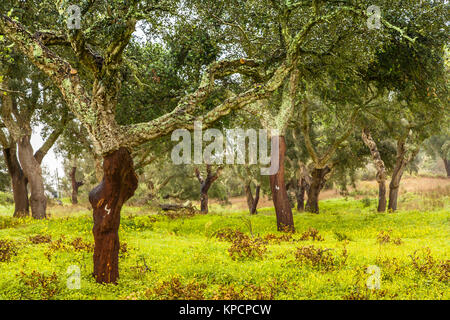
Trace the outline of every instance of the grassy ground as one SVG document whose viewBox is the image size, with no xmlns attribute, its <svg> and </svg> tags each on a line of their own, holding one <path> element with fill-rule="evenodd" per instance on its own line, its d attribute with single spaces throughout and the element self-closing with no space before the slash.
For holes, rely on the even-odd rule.
<svg viewBox="0 0 450 320">
<path fill-rule="evenodd" d="M 122 247 L 120 258 L 120 280 L 117 286 L 96 284 L 92 277 L 92 216 L 85 207 L 50 207 L 51 218 L 43 221 L 11 219 L 12 207 L 0 207 L 0 261 L 0 293 L 0 299 L 450 299 L 449 223 L 450 219 L 449 196 L 439 198 L 438 206 L 426 211 L 413 210 L 382 214 L 375 213 L 376 199 L 333 199 L 321 201 L 321 214 L 295 213 L 296 234 L 286 237 L 276 231 L 276 221 L 272 208 L 260 209 L 258 216 L 250 216 L 245 212 L 232 212 L 214 205 L 212 214 L 174 217 L 159 215 L 146 208 L 124 207 L 120 230 Z M 81 273 L 81 290 L 69 290 L 66 282 L 71 279 L 67 271 L 70 265 L 79 266 Z M 375 285 L 377 277 L 366 272 L 369 265 L 380 268 L 379 289 L 368 289 L 367 282 Z M 417 195 L 410 195 L 411 200 L 417 201 Z"/>
</svg>

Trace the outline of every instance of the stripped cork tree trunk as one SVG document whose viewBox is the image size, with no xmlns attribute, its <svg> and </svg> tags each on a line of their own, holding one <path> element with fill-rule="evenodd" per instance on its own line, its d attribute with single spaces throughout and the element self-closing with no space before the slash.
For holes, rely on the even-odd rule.
<svg viewBox="0 0 450 320">
<path fill-rule="evenodd" d="M 274 204 L 277 220 L 277 227 L 278 231 L 289 232 L 294 232 L 295 230 L 291 206 L 288 195 L 285 180 L 285 164 L 286 144 L 284 135 L 277 137 L 273 137 L 279 139 L 279 148 L 278 157 L 279 168 L 278 172 L 274 174 L 269 176 L 273 202 Z"/>
<path fill-rule="evenodd" d="M 104 175 L 102 182 L 89 193 L 89 200 L 93 209 L 94 224 L 93 233 L 95 242 L 94 255 L 94 271 L 93 275 L 98 283 L 112 283 L 116 284 L 119 276 L 118 257 L 120 247 L 118 231 L 120 223 L 120 212 L 123 205 L 127 200 L 133 196 L 138 184 L 138 180 L 134 170 L 132 158 L 129 151 L 125 148 L 121 148 L 104 157 L 103 167 Z"/>
</svg>

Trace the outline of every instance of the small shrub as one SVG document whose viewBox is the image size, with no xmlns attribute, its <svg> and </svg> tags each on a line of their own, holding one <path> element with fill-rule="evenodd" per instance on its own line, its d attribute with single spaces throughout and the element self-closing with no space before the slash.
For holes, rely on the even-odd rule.
<svg viewBox="0 0 450 320">
<path fill-rule="evenodd" d="M 78 237 L 79 238 L 76 238 L 70 243 L 72 247 L 73 247 L 75 251 L 83 251 L 92 252 L 94 249 L 94 244 L 89 242 L 84 241 L 82 238 Z"/>
<path fill-rule="evenodd" d="M 35 235 L 37 236 L 32 236 L 28 238 L 29 241 L 34 244 L 48 243 L 52 242 L 51 237 L 50 235 Z"/>
<path fill-rule="evenodd" d="M 164 300 L 205 300 L 204 292 L 207 286 L 203 283 L 199 284 L 194 281 L 192 281 L 186 284 L 182 283 L 179 277 L 173 277 L 168 281 L 164 281 L 159 285 L 152 289 L 148 289 L 144 295 L 148 298 L 155 296 L 159 299 Z"/>
<path fill-rule="evenodd" d="M 350 291 L 342 297 L 345 300 L 361 300 L 378 299 L 387 297 L 389 293 L 386 289 L 369 289 L 367 286 L 367 280 L 370 275 L 366 273 L 367 267 L 360 267 L 355 268 L 354 283 L 351 287 Z M 390 298 L 395 298 L 397 294 L 393 293 L 394 294 L 390 294 Z"/>
<path fill-rule="evenodd" d="M 26 297 L 28 298 L 44 300 L 49 300 L 55 296 L 60 290 L 59 285 L 59 281 L 58 277 L 56 273 L 52 273 L 51 275 L 45 275 L 37 271 L 33 270 L 31 274 L 27 274 L 22 271 L 18 276 L 21 283 L 32 289 L 33 297 Z"/>
<path fill-rule="evenodd" d="M 303 241 L 311 240 L 314 241 L 324 241 L 324 238 L 320 235 L 318 230 L 314 228 L 311 227 L 301 235 L 300 240 Z"/>
<path fill-rule="evenodd" d="M 282 242 L 289 242 L 293 240 L 292 234 L 290 233 L 286 233 L 278 236 L 274 234 L 270 233 L 264 236 L 264 240 L 268 242 L 269 243 L 274 243 L 279 244 Z"/>
<path fill-rule="evenodd" d="M 334 230 L 334 234 L 337 240 L 340 241 L 353 241 L 351 237 L 344 233 L 339 232 L 335 231 Z"/>
<path fill-rule="evenodd" d="M 5 240 L 0 240 L 0 262 L 7 262 L 11 261 L 12 256 L 16 256 L 17 254 L 17 246 L 13 241 Z"/>
<path fill-rule="evenodd" d="M 166 216 L 170 219 L 190 218 L 195 216 L 198 212 L 198 211 L 193 208 L 182 208 L 184 209 L 175 210 L 163 211 L 159 214 Z"/>
<path fill-rule="evenodd" d="M 387 232 L 383 230 L 378 233 L 376 242 L 381 245 L 389 243 L 392 243 L 396 245 L 400 245 L 404 242 L 399 238 L 393 238 L 392 235 L 392 231 L 390 228 Z"/>
<path fill-rule="evenodd" d="M 450 260 L 437 260 L 432 256 L 430 248 L 427 247 L 420 250 L 416 250 L 410 257 L 412 258 L 412 263 L 415 269 L 420 273 L 426 276 L 433 277 L 437 278 L 439 281 L 448 282 L 450 278 Z"/>
<path fill-rule="evenodd" d="M 245 234 L 238 230 L 234 230 L 230 228 L 219 229 L 215 234 L 215 236 L 218 240 L 223 241 L 232 242 L 236 239 L 245 236 Z"/>
<path fill-rule="evenodd" d="M 254 259 L 262 259 L 264 254 L 267 250 L 266 243 L 263 239 L 259 237 L 255 238 L 251 238 L 244 234 L 243 234 L 233 240 L 232 245 L 228 250 L 229 254 L 233 260 Z"/>
<path fill-rule="evenodd" d="M 326 248 L 326 249 L 317 248 L 313 246 L 306 246 L 298 248 L 295 254 L 295 260 L 297 263 L 309 265 L 317 269 L 327 271 L 331 271 L 340 268 L 345 265 L 348 257 L 348 252 L 346 247 L 347 243 L 345 243 L 341 254 L 333 254 L 331 249 Z"/>
</svg>

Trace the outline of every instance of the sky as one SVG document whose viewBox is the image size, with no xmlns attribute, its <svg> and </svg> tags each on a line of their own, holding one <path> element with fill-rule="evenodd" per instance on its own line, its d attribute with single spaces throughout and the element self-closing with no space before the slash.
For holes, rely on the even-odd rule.
<svg viewBox="0 0 450 320">
<path fill-rule="evenodd" d="M 47 168 L 54 177 L 57 171 L 60 179 L 65 176 L 61 158 L 58 159 L 54 151 L 55 146 L 52 147 L 44 158 L 42 162 L 42 166 L 48 167 Z M 42 145 L 44 141 L 42 140 L 41 135 L 42 126 L 40 125 L 33 128 L 33 133 L 31 139 L 31 143 L 35 153 Z"/>
</svg>

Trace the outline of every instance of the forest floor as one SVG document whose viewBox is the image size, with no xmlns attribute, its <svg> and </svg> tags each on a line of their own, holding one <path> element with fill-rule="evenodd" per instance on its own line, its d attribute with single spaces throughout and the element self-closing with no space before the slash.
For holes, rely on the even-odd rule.
<svg viewBox="0 0 450 320">
<path fill-rule="evenodd" d="M 408 193 L 413 193 L 425 196 L 435 193 L 449 192 L 450 188 L 450 179 L 442 177 L 406 177 L 402 179 L 400 191 L 400 195 Z M 358 181 L 355 188 L 349 187 L 349 195 L 357 199 L 362 199 L 365 197 L 376 197 L 378 190 L 378 185 L 376 181 L 372 180 L 373 181 Z M 246 210 L 247 208 L 246 196 L 229 198 L 229 204 L 225 205 L 216 200 L 211 200 L 211 203 L 215 204 L 219 204 L 227 209 L 236 210 Z M 318 198 L 321 200 L 345 198 L 335 189 L 322 190 Z M 258 208 L 264 208 L 273 206 L 272 200 L 267 196 L 262 196 L 258 204 Z M 408 203 L 409 209 L 413 208 L 414 204 Z"/>
<path fill-rule="evenodd" d="M 0 299 L 450 299 L 450 186 L 438 183 L 439 187 L 418 191 L 414 189 L 402 193 L 399 204 L 400 210 L 395 213 L 376 213 L 376 197 L 364 194 L 353 194 L 346 198 L 321 200 L 320 215 L 294 212 L 296 234 L 286 235 L 276 231 L 276 221 L 273 208 L 260 208 L 258 215 L 249 216 L 246 210 L 235 210 L 213 204 L 209 215 L 161 214 L 147 207 L 124 207 L 119 233 L 121 241 L 120 266 L 120 279 L 118 285 L 97 285 L 92 276 L 92 215 L 86 206 L 53 206 L 49 208 L 50 218 L 42 221 L 12 218 L 12 206 L 0 207 Z M 81 289 L 71 289 L 66 285 L 75 275 L 67 272 L 74 264 L 81 270 Z"/>
</svg>

